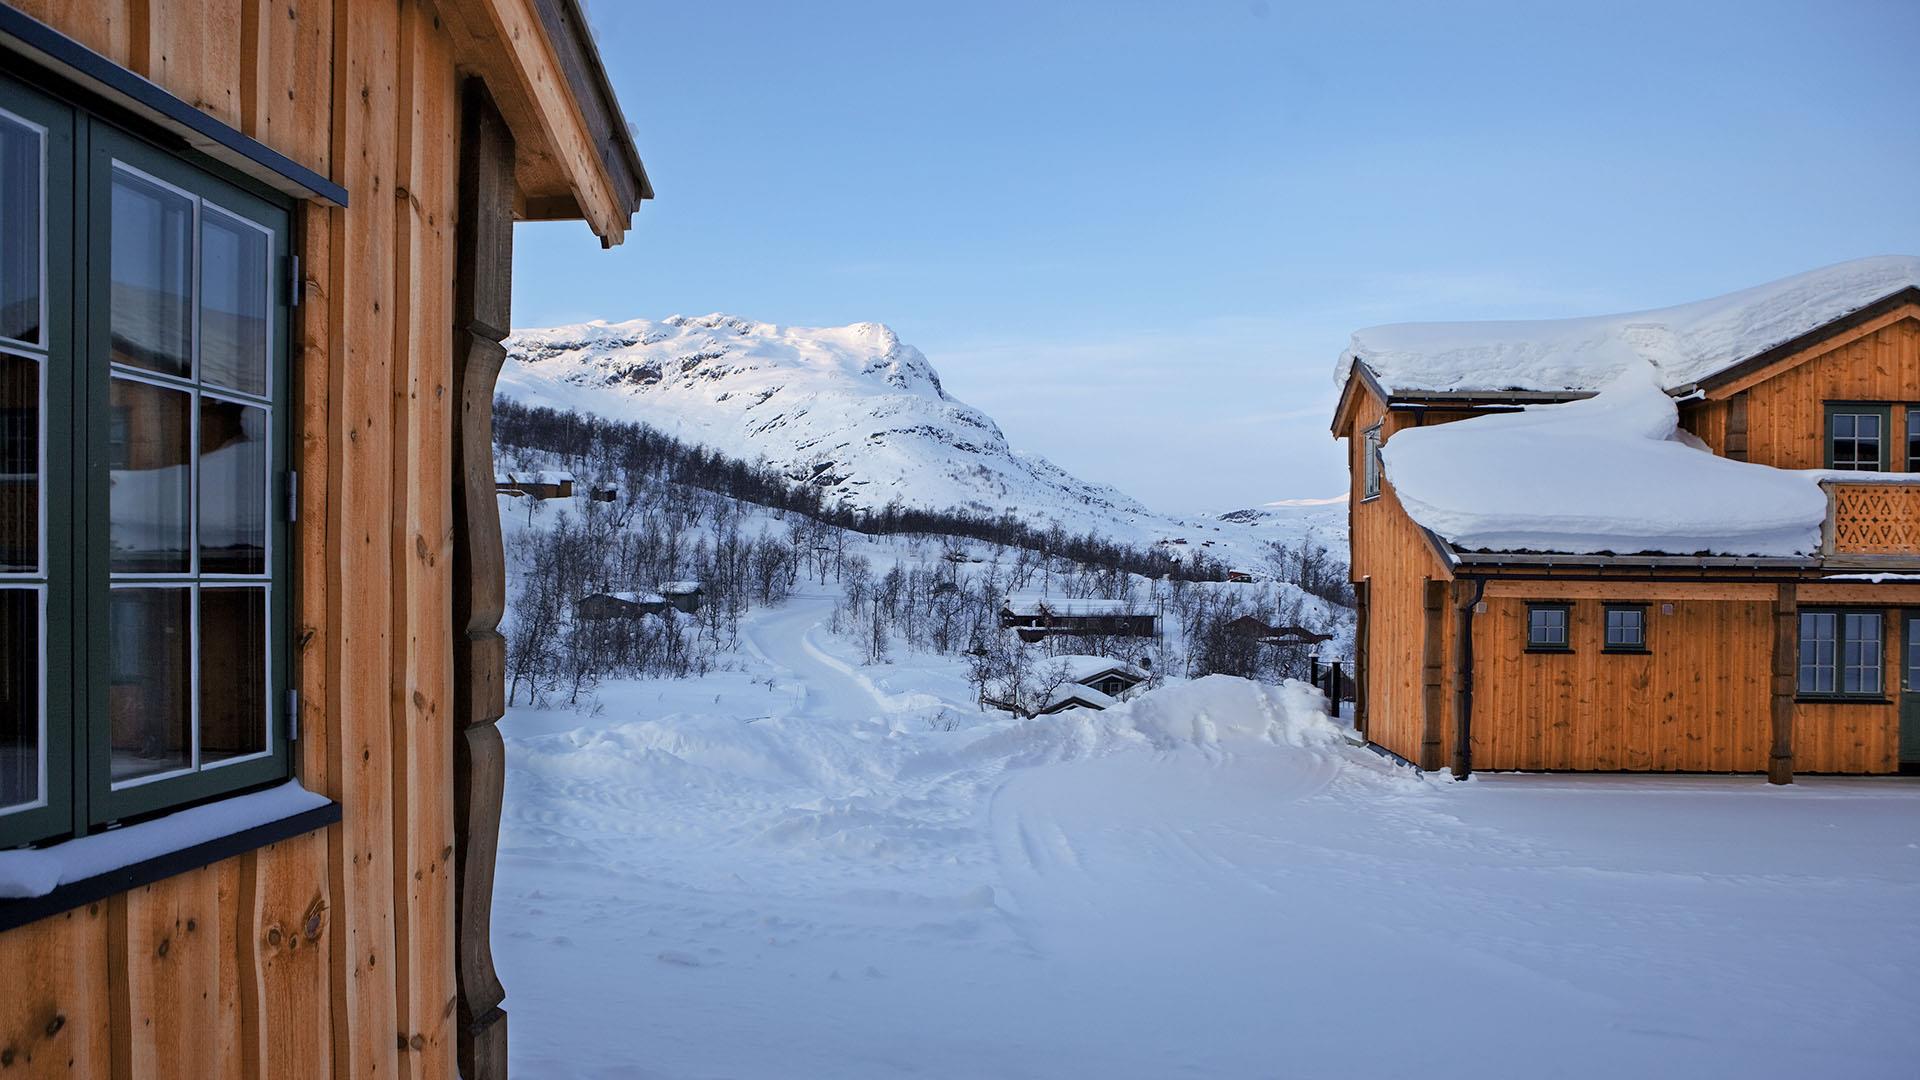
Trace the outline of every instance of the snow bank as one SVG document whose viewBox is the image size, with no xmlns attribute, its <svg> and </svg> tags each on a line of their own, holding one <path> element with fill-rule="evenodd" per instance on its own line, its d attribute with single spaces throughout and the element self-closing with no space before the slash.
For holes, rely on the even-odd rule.
<svg viewBox="0 0 1920 1080">
<path fill-rule="evenodd" d="M 327 804 L 325 797 L 305 790 L 296 780 L 273 788 L 173 813 L 162 817 L 45 848 L 0 852 L 0 899 L 44 896 L 60 885 L 93 877 L 289 817 Z"/>
<path fill-rule="evenodd" d="M 1882 256 L 1845 262 L 1718 297 L 1667 308 L 1625 314 L 1558 320 L 1395 324 L 1357 331 L 1335 368 L 1336 383 L 1344 385 L 1354 361 L 1362 361 L 1390 391 L 1516 390 L 1551 391 L 1595 389 L 1641 360 L 1652 365 L 1666 389 L 1686 386 L 1903 289 L 1920 286 L 1920 257 Z"/>
<path fill-rule="evenodd" d="M 1383 448 L 1388 480 L 1413 519 L 1466 550 L 1745 556 L 1799 556 L 1817 551 L 1827 502 L 1815 472 L 1794 472 L 1722 458 L 1686 441 L 1678 429 L 1677 410 L 1650 363 L 1626 365 L 1594 398 L 1398 432 Z"/>
<path fill-rule="evenodd" d="M 1293 679 L 1278 687 L 1224 675 L 1210 675 L 1197 680 L 1166 685 L 1100 715 L 1109 722 L 1143 734 L 1157 747 L 1212 746 L 1239 738 L 1303 748 L 1346 745 L 1342 729 L 1326 715 L 1323 695 L 1311 685 Z"/>
</svg>

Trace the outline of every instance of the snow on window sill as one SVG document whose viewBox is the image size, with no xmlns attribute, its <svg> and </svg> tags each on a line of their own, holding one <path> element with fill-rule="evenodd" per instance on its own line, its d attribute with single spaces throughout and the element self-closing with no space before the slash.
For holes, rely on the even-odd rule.
<svg viewBox="0 0 1920 1080">
<path fill-rule="evenodd" d="M 271 788 L 183 810 L 165 816 L 43 848 L 0 852 L 0 929 L 6 929 L 322 827 L 340 819 L 339 805 L 292 780 Z"/>
</svg>

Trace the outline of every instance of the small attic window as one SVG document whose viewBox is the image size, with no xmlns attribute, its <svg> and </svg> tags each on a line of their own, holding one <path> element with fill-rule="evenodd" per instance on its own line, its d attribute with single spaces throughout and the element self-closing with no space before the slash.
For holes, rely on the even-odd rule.
<svg viewBox="0 0 1920 1080">
<path fill-rule="evenodd" d="M 1887 405 L 1829 403 L 1827 409 L 1826 466 L 1830 469 L 1844 471 L 1883 471 L 1887 469 L 1887 447 L 1890 424 L 1890 409 Z"/>
<path fill-rule="evenodd" d="M 1381 491 L 1383 471 L 1381 431 L 1382 425 L 1377 423 L 1366 429 L 1363 437 L 1364 457 L 1364 477 L 1363 500 L 1379 497 Z"/>
</svg>

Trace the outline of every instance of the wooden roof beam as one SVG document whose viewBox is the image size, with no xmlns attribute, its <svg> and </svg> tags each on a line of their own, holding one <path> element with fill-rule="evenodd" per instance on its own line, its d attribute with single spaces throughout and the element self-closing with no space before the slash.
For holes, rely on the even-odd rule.
<svg viewBox="0 0 1920 1080">
<path fill-rule="evenodd" d="M 611 142 L 589 124 L 573 78 L 544 26 L 539 6 L 557 0 L 440 0 L 439 12 L 458 46 L 460 66 L 485 80 L 521 149 L 516 165 L 517 203 L 526 218 L 543 220 L 583 218 L 606 247 L 622 242 L 640 200 L 652 196 L 643 171 L 618 183 L 610 170 L 638 166 L 637 155 L 608 161 L 601 150 L 626 138 L 622 129 Z M 619 122 L 617 112 L 601 124 Z"/>
</svg>

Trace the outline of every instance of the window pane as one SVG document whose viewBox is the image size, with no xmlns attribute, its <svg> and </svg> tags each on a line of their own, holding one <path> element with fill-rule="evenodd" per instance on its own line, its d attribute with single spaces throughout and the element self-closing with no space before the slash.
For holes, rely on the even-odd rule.
<svg viewBox="0 0 1920 1080">
<path fill-rule="evenodd" d="M 37 589 L 0 589 L 0 809 L 37 802 L 41 796 L 41 782 L 40 603 Z"/>
<path fill-rule="evenodd" d="M 1836 439 L 1852 440 L 1855 434 L 1855 415 L 1842 413 L 1834 415 L 1833 422 L 1833 431 Z"/>
<path fill-rule="evenodd" d="M 1920 693 L 1920 616 L 1909 616 L 1906 621 L 1906 687 L 1909 692 Z"/>
<path fill-rule="evenodd" d="M 0 352 L 0 572 L 33 573 L 39 569 L 40 455 L 39 362 Z"/>
<path fill-rule="evenodd" d="M 1844 618 L 1845 667 L 1842 686 L 1844 692 L 1869 694 L 1881 692 L 1882 655 L 1881 618 L 1879 614 L 1849 613 Z"/>
<path fill-rule="evenodd" d="M 269 235 L 209 207 L 203 211 L 201 266 L 201 379 L 264 397 L 267 391 L 268 337 Z"/>
<path fill-rule="evenodd" d="M 1909 406 L 1907 410 L 1907 471 L 1920 471 L 1920 406 Z"/>
<path fill-rule="evenodd" d="M 115 362 L 181 376 L 191 374 L 192 311 L 191 288 L 193 203 L 189 198 L 118 169 L 113 178 L 111 237 L 111 310 L 112 358 Z"/>
<path fill-rule="evenodd" d="M 10 118 L 0 116 L 0 336 L 32 344 L 44 344 L 41 334 L 43 243 L 42 208 L 42 137 L 39 131 Z"/>
<path fill-rule="evenodd" d="M 201 397 L 199 473 L 201 572 L 208 574 L 264 574 L 266 570 L 268 455 L 268 415 L 266 409 Z"/>
<path fill-rule="evenodd" d="M 118 782 L 188 768 L 191 764 L 191 588 L 118 588 L 111 591 L 109 642 L 111 681 L 108 700 L 113 781 Z"/>
<path fill-rule="evenodd" d="M 191 394 L 122 378 L 112 379 L 109 458 L 111 473 L 110 510 L 113 572 L 125 573 L 170 573 L 190 570 L 190 490 Z"/>
<path fill-rule="evenodd" d="M 1834 656 L 1836 621 L 1832 613 L 1802 613 L 1800 621 L 1800 665 L 1799 688 L 1801 693 L 1833 693 L 1836 688 Z"/>
<path fill-rule="evenodd" d="M 259 753 L 267 749 L 267 590 L 263 587 L 206 587 L 201 590 L 200 646 L 201 650 L 201 760 L 203 764 Z"/>
</svg>

